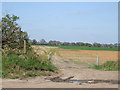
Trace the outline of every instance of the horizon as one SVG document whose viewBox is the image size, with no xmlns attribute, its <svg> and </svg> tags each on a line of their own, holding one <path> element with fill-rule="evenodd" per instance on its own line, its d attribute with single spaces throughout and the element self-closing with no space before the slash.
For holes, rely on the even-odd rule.
<svg viewBox="0 0 120 90">
<path fill-rule="evenodd" d="M 96 42 L 90 43 L 92 42 L 85 42 L 79 41 L 75 42 L 73 41 L 71 42 L 67 41 L 61 42 L 63 41 L 58 41 L 62 43 L 66 42 L 71 43 L 79 43 L 79 42 L 82 43 L 80 42 L 84 43 L 95 44 L 93 43 L 98 43 L 100 42 Z M 119 42 L 115 42 L 115 43 L 99 43 L 102 44 L 116 44 L 116 43 L 119 44 L 120 44 Z M 32 40 L 37 40 L 35 41 L 39 42 L 43 39 L 38 40 L 34 39 L 29 39 Z M 47 43 L 50 41 L 57 41 L 59 40 L 51 40 L 47 41 L 44 39 Z"/>
<path fill-rule="evenodd" d="M 47 42 L 51 40 L 54 40 L 64 42 L 80 42 L 95 43 L 93 42 L 102 43 L 118 43 L 118 21 L 117 23 L 118 17 L 118 6 L 117 2 L 70 2 L 37 2 L 39 3 L 31 2 L 6 2 L 2 3 L 3 8 L 2 9 L 2 13 L 4 14 L 6 13 L 13 14 L 20 17 L 20 20 L 18 20 L 18 24 L 22 27 L 22 30 L 27 32 L 30 38 L 31 39 L 35 39 L 38 41 L 42 40 L 40 39 L 45 39 Z"/>
</svg>

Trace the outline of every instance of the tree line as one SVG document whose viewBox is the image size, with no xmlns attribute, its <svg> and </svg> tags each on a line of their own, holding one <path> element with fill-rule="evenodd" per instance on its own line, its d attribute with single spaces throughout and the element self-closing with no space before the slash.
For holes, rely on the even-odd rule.
<svg viewBox="0 0 120 90">
<path fill-rule="evenodd" d="M 34 39 L 32 40 L 31 41 L 32 45 L 44 45 L 57 46 L 63 45 L 64 46 L 81 46 L 94 47 L 106 47 L 111 48 L 120 46 L 120 43 L 108 44 L 95 43 L 97 42 L 93 43 L 77 42 L 62 42 L 54 40 L 55 41 L 51 40 L 48 42 L 47 42 L 43 39 L 42 39 L 39 41 L 38 41 Z"/>
</svg>

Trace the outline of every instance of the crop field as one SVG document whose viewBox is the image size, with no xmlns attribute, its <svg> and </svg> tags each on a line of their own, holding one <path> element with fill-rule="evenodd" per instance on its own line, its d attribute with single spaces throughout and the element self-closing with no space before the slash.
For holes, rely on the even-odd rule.
<svg viewBox="0 0 120 90">
<path fill-rule="evenodd" d="M 58 49 L 58 50 L 60 54 L 60 55 L 64 55 L 68 56 L 66 55 L 71 56 L 78 56 L 76 55 L 85 56 L 99 56 L 99 63 L 102 64 L 106 62 L 107 61 L 117 61 L 118 59 L 118 51 L 102 51 L 88 50 L 72 50 L 62 49 Z"/>
<path fill-rule="evenodd" d="M 99 49 L 101 50 L 94 50 L 96 49 L 91 50 L 93 49 L 90 50 L 83 50 L 86 49 L 85 47 L 82 51 L 82 49 L 80 49 L 80 46 L 78 50 L 77 48 L 79 47 L 75 46 L 77 47 L 73 46 L 58 46 L 58 48 L 56 47 L 50 47 L 48 48 L 53 48 L 61 55 L 68 56 L 98 56 L 99 58 L 99 64 L 102 64 L 106 62 L 107 61 L 118 61 L 118 52 L 120 51 L 113 51 L 116 49 L 111 48 L 107 48 L 105 49 L 110 49 L 108 50 L 104 50 L 100 48 Z M 33 46 L 37 48 L 38 47 L 43 47 L 43 46 Z M 93 60 L 91 60 L 91 62 L 94 61 L 95 63 L 95 59 Z M 47 47 L 49 46 L 44 46 L 45 47 L 43 48 Z M 89 49 L 91 47 L 86 48 Z M 113 50 L 109 50 L 111 49 L 113 49 Z M 82 58 L 85 59 L 84 57 Z M 74 58 L 73 60 L 75 60 Z"/>
<path fill-rule="evenodd" d="M 80 46 L 51 46 L 54 47 L 58 47 L 63 49 L 76 50 L 92 50 L 105 51 L 119 51 L 117 47 L 111 47 L 113 48 L 105 47 L 94 47 Z"/>
</svg>

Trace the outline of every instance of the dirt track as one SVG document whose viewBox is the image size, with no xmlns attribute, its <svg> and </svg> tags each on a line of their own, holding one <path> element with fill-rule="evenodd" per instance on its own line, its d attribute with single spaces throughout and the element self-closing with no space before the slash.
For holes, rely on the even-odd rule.
<svg viewBox="0 0 120 90">
<path fill-rule="evenodd" d="M 3 79 L 2 86 L 3 84 L 3 88 L 118 88 L 118 84 L 105 83 L 101 83 L 93 84 L 84 83 L 81 85 L 78 84 L 80 83 L 73 83 L 57 82 L 53 82 L 49 80 L 49 78 L 57 76 L 59 76 L 64 79 L 65 78 L 69 77 L 70 76 L 74 76 L 73 80 L 74 79 L 83 80 L 93 79 L 100 80 L 117 80 L 118 78 L 118 72 L 116 71 L 102 71 L 90 69 L 86 67 L 79 65 L 73 63 L 68 61 L 69 60 L 63 60 L 57 57 L 54 57 L 54 59 L 53 64 L 57 66 L 60 70 L 60 73 L 54 76 L 46 77 L 42 76 L 42 77 L 29 78 L 24 80 L 20 80 L 16 79 L 17 80 L 7 79 Z M 46 78 L 48 79 L 45 79 Z"/>
</svg>

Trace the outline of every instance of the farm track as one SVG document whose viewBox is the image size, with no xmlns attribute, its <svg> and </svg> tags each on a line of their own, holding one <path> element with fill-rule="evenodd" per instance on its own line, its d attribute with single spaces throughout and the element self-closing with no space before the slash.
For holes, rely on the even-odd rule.
<svg viewBox="0 0 120 90">
<path fill-rule="evenodd" d="M 60 71 L 59 74 L 57 74 L 53 76 L 46 76 L 31 78 L 26 79 L 22 80 L 14 79 L 15 80 L 11 79 L 3 79 L 2 83 L 2 87 L 5 88 L 118 88 L 118 84 L 106 83 L 96 83 L 94 84 L 84 83 L 80 85 L 78 84 L 80 83 L 74 83 L 58 82 L 54 82 L 49 79 L 52 78 L 53 78 L 58 76 L 63 79 L 73 76 L 74 76 L 71 80 L 75 79 L 78 80 L 88 80 L 92 79 L 97 80 L 118 80 L 118 72 L 116 71 L 102 71 L 86 68 L 88 67 L 83 66 L 73 63 L 68 60 L 59 59 L 61 58 L 59 57 L 54 57 L 53 62 L 54 65 L 59 68 Z"/>
<path fill-rule="evenodd" d="M 68 77 L 73 76 L 75 77 L 70 80 L 74 79 L 79 80 L 88 80 L 92 79 L 97 80 L 117 80 L 117 71 L 101 71 L 90 69 L 89 69 L 86 67 L 80 66 L 65 60 L 61 61 L 59 61 L 59 58 L 55 58 L 54 61 L 54 65 L 55 65 L 60 69 L 60 73 L 54 76 L 47 77 L 41 76 L 43 77 L 29 78 L 25 80 L 21 80 L 3 79 L 2 85 L 3 83 L 3 88 L 116 88 L 119 86 L 116 84 L 107 83 L 103 83 L 91 84 L 85 83 L 81 85 L 80 85 L 77 83 L 71 83 L 57 82 L 53 82 L 49 80 L 50 78 L 54 77 L 59 76 L 63 79 L 67 78 Z"/>
</svg>

